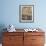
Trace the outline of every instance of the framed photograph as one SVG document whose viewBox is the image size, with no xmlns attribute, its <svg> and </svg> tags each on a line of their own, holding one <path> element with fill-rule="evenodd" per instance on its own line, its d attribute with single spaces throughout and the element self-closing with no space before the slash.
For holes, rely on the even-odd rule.
<svg viewBox="0 0 46 46">
<path fill-rule="evenodd" d="M 22 22 L 26 23 L 33 22 L 34 22 L 34 5 L 20 5 L 19 8 L 19 21 Z"/>
</svg>

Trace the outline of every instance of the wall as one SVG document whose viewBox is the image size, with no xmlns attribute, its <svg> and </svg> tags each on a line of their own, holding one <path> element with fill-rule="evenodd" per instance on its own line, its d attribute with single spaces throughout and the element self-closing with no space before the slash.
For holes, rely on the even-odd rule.
<svg viewBox="0 0 46 46">
<path fill-rule="evenodd" d="M 1 24 L 6 26 L 10 24 L 12 24 L 17 28 L 28 28 L 31 27 L 29 28 L 34 27 L 40 27 L 38 26 L 46 28 L 46 11 L 45 7 L 46 9 L 45 3 L 46 5 L 46 1 L 41 0 L 43 1 L 39 0 L 0 0 L 1 7 L 0 5 L 1 8 L 0 11 L 1 12 L 0 17 L 0 26 Z M 34 22 L 32 23 L 20 23 L 19 20 L 19 5 L 23 5 L 21 4 L 26 4 L 24 5 L 29 4 L 33 4 L 34 6 Z"/>
</svg>

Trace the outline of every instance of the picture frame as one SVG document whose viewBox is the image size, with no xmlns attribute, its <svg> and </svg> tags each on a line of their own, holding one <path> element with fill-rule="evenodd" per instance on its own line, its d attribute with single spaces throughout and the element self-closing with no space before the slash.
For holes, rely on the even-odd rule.
<svg viewBox="0 0 46 46">
<path fill-rule="evenodd" d="M 29 23 L 34 22 L 34 5 L 19 5 L 19 21 L 23 23 L 24 22 L 25 23 Z"/>
</svg>

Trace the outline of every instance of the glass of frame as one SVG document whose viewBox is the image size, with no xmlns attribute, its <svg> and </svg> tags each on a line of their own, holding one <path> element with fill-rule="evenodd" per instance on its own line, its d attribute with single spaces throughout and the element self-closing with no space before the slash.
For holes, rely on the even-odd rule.
<svg viewBox="0 0 46 46">
<path fill-rule="evenodd" d="M 33 22 L 34 22 L 34 5 L 19 5 L 19 21 L 22 22 L 26 23 Z"/>
</svg>

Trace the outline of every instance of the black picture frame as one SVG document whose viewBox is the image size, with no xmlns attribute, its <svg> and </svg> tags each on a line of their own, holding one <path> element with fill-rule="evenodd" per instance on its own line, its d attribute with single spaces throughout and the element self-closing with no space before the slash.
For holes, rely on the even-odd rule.
<svg viewBox="0 0 46 46">
<path fill-rule="evenodd" d="M 23 23 L 30 23 L 34 22 L 34 5 L 19 5 L 19 21 Z"/>
</svg>

